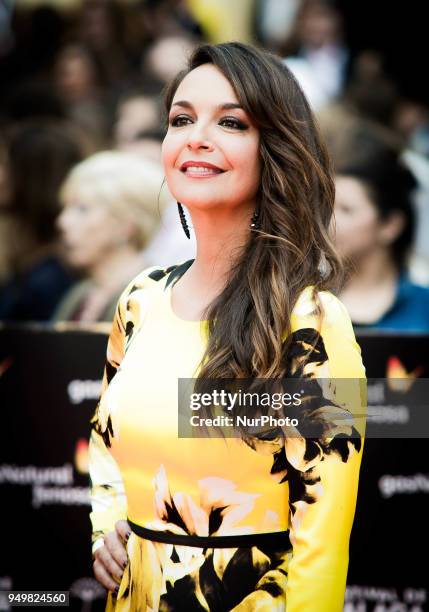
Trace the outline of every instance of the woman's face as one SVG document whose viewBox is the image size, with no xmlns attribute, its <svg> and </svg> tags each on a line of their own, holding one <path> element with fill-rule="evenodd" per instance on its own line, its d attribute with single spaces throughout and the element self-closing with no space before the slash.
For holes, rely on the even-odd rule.
<svg viewBox="0 0 429 612">
<path fill-rule="evenodd" d="M 357 259 L 365 255 L 382 243 L 382 237 L 383 225 L 378 215 L 377 210 L 370 198 L 364 185 L 357 179 L 350 176 L 336 176 L 335 222 L 335 240 L 337 248 L 343 257 Z"/>
<path fill-rule="evenodd" d="M 74 267 L 88 270 L 99 265 L 101 261 L 126 242 L 124 234 L 124 223 L 118 223 L 117 218 L 110 212 L 108 207 L 101 204 L 92 203 L 87 200 L 76 190 L 66 197 L 63 209 L 58 218 L 57 224 L 61 232 L 62 244 L 68 262 Z"/>
<path fill-rule="evenodd" d="M 205 64 L 191 71 L 183 80 L 175 93 L 169 115 L 169 127 L 162 146 L 163 163 L 169 189 L 175 198 L 190 208 L 203 209 L 218 207 L 238 207 L 253 210 L 260 181 L 259 132 L 251 123 L 249 117 L 241 107 L 230 83 L 216 67 L 210 64 Z"/>
</svg>

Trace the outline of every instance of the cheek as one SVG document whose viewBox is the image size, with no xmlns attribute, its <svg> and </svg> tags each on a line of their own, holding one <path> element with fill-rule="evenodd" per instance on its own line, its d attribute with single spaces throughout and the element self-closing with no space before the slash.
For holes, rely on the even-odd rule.
<svg viewBox="0 0 429 612">
<path fill-rule="evenodd" d="M 162 161 L 166 175 L 174 166 L 180 151 L 180 142 L 179 138 L 172 135 L 167 134 L 162 143 L 161 150 Z"/>
<path fill-rule="evenodd" d="M 98 243 L 102 236 L 104 231 L 102 223 L 98 223 L 96 215 L 87 215 L 81 219 L 74 225 L 73 232 L 77 244 L 81 245 L 81 248 L 87 251 L 91 251 L 94 245 Z"/>
<path fill-rule="evenodd" d="M 175 185 L 178 179 L 177 172 L 175 165 L 177 159 L 181 148 L 175 143 L 173 138 L 167 136 L 162 143 L 161 154 L 163 168 L 165 177 L 170 193 L 177 199 L 178 196 L 175 195 Z"/>
<path fill-rule="evenodd" d="M 235 167 L 250 167 L 254 168 L 260 164 L 259 160 L 260 156 L 259 151 L 259 140 L 256 136 L 252 136 L 242 139 L 244 140 L 238 139 L 232 144 L 232 142 L 229 147 L 225 147 L 225 151 L 227 151 L 228 158 Z"/>
<path fill-rule="evenodd" d="M 96 210 L 90 212 L 82 218 L 79 224 L 76 224 L 75 233 L 83 250 L 87 252 L 93 252 L 97 251 L 113 241 L 113 236 L 116 232 L 117 224 L 111 217 L 106 215 L 100 211 Z"/>
<path fill-rule="evenodd" d="M 258 143 L 252 142 L 252 143 L 240 144 L 229 151 L 227 156 L 230 164 L 236 172 L 235 176 L 239 185 L 252 193 L 256 193 L 260 183 L 261 166 Z"/>
<path fill-rule="evenodd" d="M 122 229 L 125 222 L 112 215 L 108 215 L 102 214 L 96 223 L 97 231 L 96 233 L 94 229 L 91 233 L 92 235 L 97 233 L 97 236 L 94 241 L 94 252 L 105 252 L 112 249 L 115 250 L 118 246 L 123 245 L 126 240 L 122 232 Z"/>
<path fill-rule="evenodd" d="M 362 215 L 361 217 L 357 218 L 353 225 L 350 229 L 355 233 L 357 239 L 360 239 L 362 242 L 369 243 L 373 242 L 376 238 L 377 233 L 378 229 L 378 223 L 373 215 L 369 214 L 370 215 Z"/>
<path fill-rule="evenodd" d="M 90 265 L 97 262 L 109 252 L 115 244 L 112 229 L 105 223 L 98 223 L 96 232 L 93 228 L 87 227 L 85 233 L 82 233 L 79 248 L 75 249 L 74 255 L 77 261 L 82 265 Z"/>
<path fill-rule="evenodd" d="M 352 216 L 348 217 L 339 215 L 336 220 L 336 242 L 339 249 L 343 254 L 348 256 L 364 252 L 370 249 L 377 241 L 377 224 L 375 220 L 369 217 L 360 217 L 356 218 Z"/>
</svg>

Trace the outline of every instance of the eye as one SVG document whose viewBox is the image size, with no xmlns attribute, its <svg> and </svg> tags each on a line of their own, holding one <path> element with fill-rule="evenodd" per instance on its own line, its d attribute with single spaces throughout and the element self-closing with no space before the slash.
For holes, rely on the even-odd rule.
<svg viewBox="0 0 429 612">
<path fill-rule="evenodd" d="M 344 214 L 351 215 L 352 215 L 354 211 L 352 206 L 351 206 L 344 202 L 339 202 L 337 205 L 337 209 Z"/>
<path fill-rule="evenodd" d="M 247 129 L 247 126 L 242 122 L 236 118 L 234 117 L 226 117 L 222 119 L 221 119 L 220 123 L 224 125 L 225 125 L 225 127 L 234 129 L 243 130 Z"/>
<path fill-rule="evenodd" d="M 78 214 L 83 215 L 88 213 L 91 207 L 84 203 L 78 203 L 73 206 L 74 209 Z"/>
<path fill-rule="evenodd" d="M 185 115 L 176 115 L 178 116 L 172 118 L 169 124 L 173 127 L 180 127 L 184 125 L 187 125 L 187 122 L 192 120 L 187 116 Z"/>
</svg>

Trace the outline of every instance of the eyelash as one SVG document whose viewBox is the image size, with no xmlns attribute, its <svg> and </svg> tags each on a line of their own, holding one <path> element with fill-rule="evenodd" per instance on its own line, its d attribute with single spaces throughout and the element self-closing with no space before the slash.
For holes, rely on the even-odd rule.
<svg viewBox="0 0 429 612">
<path fill-rule="evenodd" d="M 220 120 L 221 123 L 227 121 L 236 125 L 234 126 L 226 126 L 231 129 L 246 130 L 247 126 L 243 123 L 237 119 L 233 117 L 225 117 Z M 190 118 L 184 115 L 178 115 L 169 122 L 172 127 L 181 127 L 186 124 L 177 125 L 179 120 L 185 119 L 190 120 Z"/>
</svg>

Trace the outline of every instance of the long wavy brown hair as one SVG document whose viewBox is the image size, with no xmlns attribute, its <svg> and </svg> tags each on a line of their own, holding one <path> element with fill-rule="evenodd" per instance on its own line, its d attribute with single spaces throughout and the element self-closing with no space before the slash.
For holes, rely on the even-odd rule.
<svg viewBox="0 0 429 612">
<path fill-rule="evenodd" d="M 229 81 L 240 103 L 260 132 L 261 181 L 258 195 L 259 229 L 250 231 L 250 238 L 235 262 L 224 289 L 206 309 L 205 317 L 208 321 L 208 341 L 198 378 L 276 378 L 284 376 L 284 355 L 287 351 L 291 328 L 291 313 L 300 294 L 307 286 L 312 286 L 317 311 L 323 315 L 317 296 L 319 290 L 335 290 L 341 276 L 341 265 L 329 236 L 334 200 L 334 185 L 330 162 L 310 107 L 298 83 L 279 57 L 251 46 L 235 42 L 213 45 L 202 45 L 191 55 L 187 69 L 178 74 L 165 93 L 165 106 L 168 114 L 175 93 L 182 80 L 190 71 L 206 63 L 214 64 Z"/>
</svg>

